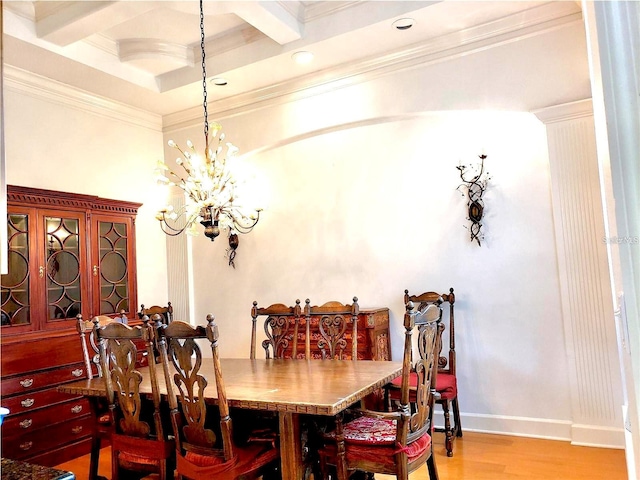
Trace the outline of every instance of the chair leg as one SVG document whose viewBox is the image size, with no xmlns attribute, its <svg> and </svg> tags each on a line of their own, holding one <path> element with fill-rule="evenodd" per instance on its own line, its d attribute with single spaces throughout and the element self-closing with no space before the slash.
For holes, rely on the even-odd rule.
<svg viewBox="0 0 640 480">
<path fill-rule="evenodd" d="M 456 437 L 462 437 L 463 435 L 461 426 L 460 417 L 459 406 L 457 397 L 455 397 L 452 401 L 452 408 L 454 419 L 455 427 L 455 431 Z"/>
<path fill-rule="evenodd" d="M 443 400 L 442 404 L 444 415 L 445 433 L 446 437 L 445 440 L 445 444 L 448 458 L 453 456 L 453 433 L 451 425 L 450 417 L 449 404 L 449 400 Z"/>
<path fill-rule="evenodd" d="M 434 455 L 432 454 L 427 460 L 427 467 L 429 475 L 429 480 L 438 480 L 438 476 Z"/>
<path fill-rule="evenodd" d="M 101 444 L 101 439 L 99 434 L 95 433 L 92 439 L 90 457 L 89 480 L 97 480 L 98 478 L 99 456 Z"/>
</svg>

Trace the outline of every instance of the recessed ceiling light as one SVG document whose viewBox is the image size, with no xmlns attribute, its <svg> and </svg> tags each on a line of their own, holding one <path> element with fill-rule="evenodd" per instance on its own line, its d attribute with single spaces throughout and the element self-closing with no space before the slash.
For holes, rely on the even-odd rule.
<svg viewBox="0 0 640 480">
<path fill-rule="evenodd" d="M 401 30 L 406 30 L 412 27 L 414 23 L 414 19 L 410 18 L 402 18 L 393 22 L 393 24 L 392 24 L 396 29 Z"/>
<path fill-rule="evenodd" d="M 293 53 L 292 58 L 296 63 L 301 64 L 306 64 L 310 63 L 313 59 L 314 57 L 313 53 L 306 51 L 298 51 L 298 52 Z"/>
<path fill-rule="evenodd" d="M 212 78 L 211 81 L 214 85 L 219 86 L 223 86 L 227 85 L 227 81 L 225 78 L 219 77 L 214 77 L 216 78 Z"/>
</svg>

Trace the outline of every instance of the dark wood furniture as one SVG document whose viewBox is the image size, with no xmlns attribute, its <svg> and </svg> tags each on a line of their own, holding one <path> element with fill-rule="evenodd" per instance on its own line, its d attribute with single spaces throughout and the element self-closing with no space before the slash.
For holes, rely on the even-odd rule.
<svg viewBox="0 0 640 480">
<path fill-rule="evenodd" d="M 147 319 L 142 326 L 130 326 L 115 322 L 100 327 L 98 317 L 94 317 L 94 334 L 99 348 L 100 364 L 103 374 L 101 378 L 104 384 L 112 426 L 110 438 L 112 457 L 112 480 L 127 479 L 135 472 L 154 473 L 158 474 L 160 480 L 172 480 L 174 476 L 175 460 L 175 443 L 165 431 L 160 411 L 161 397 L 157 375 L 155 368 L 149 369 L 149 381 L 151 402 L 141 394 L 140 387 L 143 377 L 136 368 L 137 350 L 134 342 L 144 342 L 149 358 L 153 358 L 154 352 L 153 330 Z"/>
<path fill-rule="evenodd" d="M 300 333 L 301 323 L 305 323 L 304 329 L 309 324 L 303 320 L 299 298 L 294 307 L 289 307 L 283 304 L 274 304 L 265 308 L 258 307 L 258 302 L 254 301 L 251 313 L 252 319 L 252 332 L 250 358 L 256 359 L 256 333 L 258 317 L 265 317 L 263 327 L 265 338 L 261 344 L 265 352 L 265 358 L 291 358 L 291 352 L 299 352 L 298 343 L 301 337 Z M 310 358 L 310 346 L 306 341 L 303 357 L 296 356 L 296 358 Z M 303 339 L 309 338 L 308 333 L 304 333 Z M 308 308 L 309 300 L 307 299 L 307 308 Z"/>
<path fill-rule="evenodd" d="M 156 305 L 146 308 L 144 304 L 141 305 L 141 309 L 137 316 L 142 320 L 145 315 L 150 319 L 156 314 L 161 316 L 163 323 L 167 324 L 173 321 L 173 308 L 171 302 L 168 302 L 168 305 L 165 307 L 158 306 Z"/>
<path fill-rule="evenodd" d="M 157 329 L 156 345 L 160 355 L 166 385 L 175 385 L 180 395 L 173 389 L 167 389 L 171 421 L 176 442 L 177 472 L 180 479 L 192 479 L 215 478 L 219 480 L 248 480 L 276 473 L 279 467 L 280 455 L 275 443 L 261 442 L 250 442 L 244 445 L 238 445 L 234 442 L 232 423 L 218 350 L 219 332 L 212 315 L 207 315 L 207 326 L 193 327 L 186 322 L 176 321 L 166 326 L 161 324 Z M 214 389 L 212 379 L 207 380 L 200 372 L 203 361 L 202 354 L 196 340 L 207 340 L 211 344 L 215 385 L 217 392 L 217 413 L 205 404 L 207 385 Z"/>
<path fill-rule="evenodd" d="M 331 361 L 244 359 L 228 359 L 222 358 L 219 363 L 225 376 L 227 399 L 230 407 L 264 411 L 277 411 L 279 416 L 281 463 L 283 480 L 301 480 L 303 473 L 302 451 L 300 433 L 300 416 L 306 414 L 332 417 L 388 383 L 402 372 L 402 362 L 344 361 Z M 100 379 L 86 379 L 59 386 L 60 391 L 77 395 L 104 396 L 106 391 Z M 139 369 L 143 377 L 140 392 L 150 394 L 149 367 Z M 202 367 L 201 374 L 211 382 L 214 377 L 213 364 L 205 362 Z M 205 398 L 207 403 L 215 404 L 217 400 L 216 389 L 208 389 Z M 164 378 L 160 378 L 160 391 L 166 393 Z M 157 365 L 158 373 L 162 377 L 162 367 Z"/>
<path fill-rule="evenodd" d="M 404 318 L 405 335 L 400 403 L 397 412 L 385 412 L 361 410 L 355 412 L 356 418 L 343 425 L 339 415 L 336 419 L 336 430 L 324 436 L 327 442 L 319 451 L 321 468 L 324 480 L 329 478 L 329 465 L 336 468 L 338 480 L 348 480 L 350 473 L 357 471 L 373 474 L 395 475 L 398 480 L 408 480 L 408 474 L 422 466 L 426 462 L 431 480 L 438 480 L 431 440 L 431 415 L 433 403 L 433 389 L 435 385 L 438 327 L 443 311 L 435 305 L 426 305 L 418 309 L 409 301 Z M 415 330 L 417 334 L 418 354 L 416 360 L 412 350 L 412 337 Z M 413 389 L 414 402 L 410 402 L 411 376 L 416 379 Z"/>
<path fill-rule="evenodd" d="M 322 351 L 318 346 L 321 336 L 319 327 L 320 311 L 316 313 L 309 313 L 310 302 L 307 298 L 305 308 L 300 311 L 298 299 L 295 307 L 289 307 L 283 304 L 275 304 L 268 307 L 258 307 L 258 303 L 254 301 L 251 312 L 252 320 L 251 358 L 256 358 L 256 343 L 261 341 L 263 348 L 271 348 L 270 356 L 274 354 L 270 345 L 272 341 L 277 344 L 277 358 L 322 359 Z M 359 308 L 357 314 L 357 358 L 361 360 L 391 360 L 391 347 L 389 329 L 389 308 Z M 272 329 L 268 322 L 278 327 L 277 338 L 270 339 L 268 332 L 261 336 L 264 340 L 259 340 L 259 336 L 257 332 L 257 319 L 264 317 L 265 329 Z M 344 357 L 349 360 L 352 356 L 352 352 L 348 350 L 344 352 Z M 347 340 L 350 344 L 351 333 L 347 331 Z"/>
<path fill-rule="evenodd" d="M 436 403 L 442 405 L 444 417 L 445 446 L 449 457 L 453 456 L 453 442 L 455 438 L 463 435 L 461 426 L 458 397 L 456 365 L 455 336 L 455 325 L 454 310 L 455 298 L 454 289 L 450 288 L 449 293 L 439 294 L 435 292 L 426 292 L 419 295 L 409 295 L 408 290 L 405 290 L 404 299 L 408 301 L 440 304 L 448 303 L 449 317 L 448 342 L 440 341 L 440 349 L 443 345 L 448 344 L 448 349 L 443 356 L 441 350 L 438 354 L 438 373 L 436 387 L 437 392 Z M 453 415 L 453 425 L 450 418 L 450 410 Z"/>
<path fill-rule="evenodd" d="M 353 297 L 353 303 L 349 305 L 344 305 L 336 301 L 327 302 L 320 306 L 313 306 L 305 310 L 305 318 L 312 319 L 317 318 L 319 336 L 317 347 L 321 352 L 322 359 L 337 359 L 341 360 L 346 358 L 345 352 L 349 343 L 351 344 L 351 350 L 350 360 L 358 360 L 358 322 L 359 306 L 357 302 L 357 297 Z"/>
<path fill-rule="evenodd" d="M 4 457 L 28 461 L 40 465 L 51 466 L 90 452 L 92 421 L 88 400 L 59 393 L 55 386 L 85 377 L 86 369 L 76 330 L 76 315 L 80 313 L 86 318 L 101 314 L 113 315 L 123 309 L 131 316 L 137 306 L 135 263 L 135 218 L 139 204 L 46 190 L 8 186 L 7 197 L 8 219 L 8 273 L 2 276 L 1 333 L 1 402 L 11 410 L 1 430 Z"/>
</svg>

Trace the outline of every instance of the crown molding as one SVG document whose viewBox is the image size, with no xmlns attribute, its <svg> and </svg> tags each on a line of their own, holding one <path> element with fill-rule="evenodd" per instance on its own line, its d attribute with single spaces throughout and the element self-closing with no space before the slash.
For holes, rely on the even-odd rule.
<svg viewBox="0 0 640 480">
<path fill-rule="evenodd" d="M 590 116 L 594 116 L 592 99 L 585 99 L 583 100 L 543 108 L 532 111 L 532 112 L 539 120 L 545 124 L 548 124 L 567 121 Z"/>
<path fill-rule="evenodd" d="M 207 103 L 209 115 L 221 120 L 267 107 L 290 102 L 365 82 L 387 75 L 440 62 L 451 60 L 565 27 L 582 21 L 581 10 L 572 2 L 551 2 L 525 12 L 447 35 L 384 55 L 371 57 L 355 64 L 351 63 L 317 72 L 242 94 Z M 189 128 L 202 122 L 201 107 L 197 106 L 163 116 L 163 131 L 168 132 Z"/>
<path fill-rule="evenodd" d="M 8 65 L 4 65 L 4 87 L 6 91 L 11 91 L 61 105 L 133 125 L 157 131 L 162 129 L 162 115 L 155 114 L 98 96 L 60 82 Z"/>
</svg>

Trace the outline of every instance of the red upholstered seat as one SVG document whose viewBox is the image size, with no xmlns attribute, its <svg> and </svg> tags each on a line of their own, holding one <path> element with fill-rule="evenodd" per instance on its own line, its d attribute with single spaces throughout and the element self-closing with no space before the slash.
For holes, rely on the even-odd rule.
<svg viewBox="0 0 640 480">
<path fill-rule="evenodd" d="M 438 373 L 436 380 L 436 391 L 440 394 L 442 399 L 452 399 L 457 397 L 457 380 L 455 375 L 448 374 L 444 373 Z"/>
<path fill-rule="evenodd" d="M 186 460 L 197 466 L 205 466 L 220 465 L 224 462 L 224 458 L 216 456 L 210 455 L 203 455 L 188 451 L 185 455 Z M 229 463 L 232 464 L 231 460 Z"/>
<path fill-rule="evenodd" d="M 431 437 L 427 432 L 402 450 L 396 443 L 397 426 L 395 420 L 370 418 L 371 417 L 360 417 L 344 425 L 345 449 L 347 460 L 369 460 L 391 466 L 395 463 L 395 455 L 401 451 L 407 453 L 409 463 L 420 456 L 427 450 L 431 448 Z M 336 444 L 326 445 L 324 454 L 335 455 Z M 335 432 L 331 432 L 327 437 L 335 439 Z"/>
</svg>

